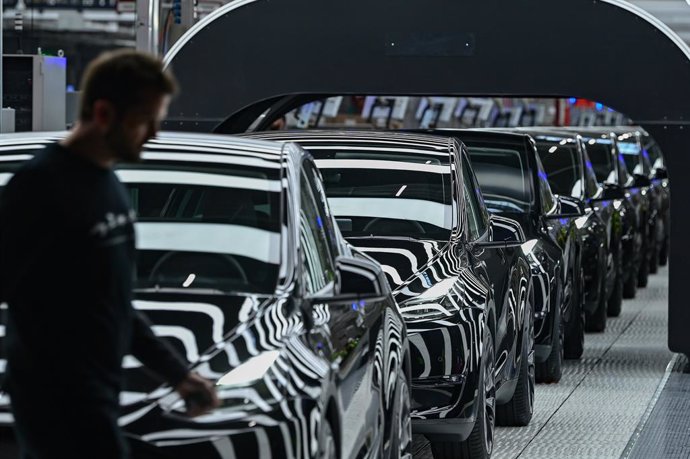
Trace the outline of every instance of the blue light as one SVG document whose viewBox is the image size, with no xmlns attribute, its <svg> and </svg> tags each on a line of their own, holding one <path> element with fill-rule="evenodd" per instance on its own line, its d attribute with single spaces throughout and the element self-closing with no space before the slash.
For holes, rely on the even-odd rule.
<svg viewBox="0 0 690 459">
<path fill-rule="evenodd" d="M 317 216 L 317 223 L 319 228 L 322 229 L 323 229 L 323 222 L 320 216 Z"/>
<path fill-rule="evenodd" d="M 586 166 L 588 169 L 592 169 L 593 167 L 591 161 L 590 162 L 589 160 L 585 162 Z"/>
<path fill-rule="evenodd" d="M 359 307 L 362 309 L 364 309 L 366 305 L 366 302 L 363 300 L 362 299 L 359 303 Z"/>
<path fill-rule="evenodd" d="M 66 90 L 66 91 L 70 93 L 75 91 L 75 89 L 74 85 L 67 85 Z"/>
<path fill-rule="evenodd" d="M 45 61 L 44 61 L 47 66 L 54 66 L 66 69 L 67 63 L 67 61 L 65 57 L 44 56 Z"/>
<path fill-rule="evenodd" d="M 568 102 L 572 105 L 576 103 L 577 102 L 577 98 L 572 98 L 572 97 L 568 99 Z"/>
<path fill-rule="evenodd" d="M 352 309 L 355 311 L 359 310 L 358 309 L 358 304 L 356 303 L 352 303 Z"/>
<path fill-rule="evenodd" d="M 596 110 L 600 111 L 603 110 L 604 107 L 602 103 L 596 103 Z"/>
<path fill-rule="evenodd" d="M 539 178 L 544 179 L 542 180 L 548 181 L 548 177 L 546 173 L 542 171 L 539 171 L 538 174 Z"/>
<path fill-rule="evenodd" d="M 619 161 L 624 162 L 624 158 L 623 154 L 619 153 L 618 157 L 619 159 Z"/>
<path fill-rule="evenodd" d="M 559 219 L 559 222 L 562 226 L 566 226 L 568 223 L 568 219 L 566 218 L 563 218 Z"/>
<path fill-rule="evenodd" d="M 643 149 L 643 155 L 645 158 L 649 158 L 649 155 L 647 150 L 645 149 Z"/>
</svg>

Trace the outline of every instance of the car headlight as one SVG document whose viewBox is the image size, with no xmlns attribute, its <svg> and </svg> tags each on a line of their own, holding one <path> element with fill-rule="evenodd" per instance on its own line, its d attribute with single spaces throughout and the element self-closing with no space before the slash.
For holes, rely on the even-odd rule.
<svg viewBox="0 0 690 459">
<path fill-rule="evenodd" d="M 263 378 L 266 373 L 279 357 L 280 351 L 265 351 L 258 355 L 249 359 L 223 376 L 217 381 L 216 385 L 225 388 L 230 388 L 245 387 L 254 384 Z"/>
</svg>

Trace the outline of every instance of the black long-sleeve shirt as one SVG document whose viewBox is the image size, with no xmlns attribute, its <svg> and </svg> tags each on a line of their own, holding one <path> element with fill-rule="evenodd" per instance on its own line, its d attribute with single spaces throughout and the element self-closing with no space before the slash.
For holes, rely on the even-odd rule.
<svg viewBox="0 0 690 459">
<path fill-rule="evenodd" d="M 29 161 L 17 171 L 0 196 L 0 296 L 8 303 L 6 335 L 7 370 L 5 383 L 10 393 L 37 385 L 58 390 L 64 396 L 107 398 L 115 403 L 122 385 L 123 372 L 121 368 L 123 356 L 130 353 L 173 385 L 187 374 L 187 367 L 168 345 L 153 334 L 146 319 L 131 306 L 135 250 L 134 243 L 134 216 L 126 190 L 112 170 L 100 168 L 56 143 Z"/>
</svg>

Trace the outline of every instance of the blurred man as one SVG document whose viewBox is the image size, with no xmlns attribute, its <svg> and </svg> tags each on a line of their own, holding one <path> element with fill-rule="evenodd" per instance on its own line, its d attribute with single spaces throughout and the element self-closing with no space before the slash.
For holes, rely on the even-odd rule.
<svg viewBox="0 0 690 459">
<path fill-rule="evenodd" d="M 123 458 L 129 455 L 118 424 L 119 396 L 123 381 L 122 358 L 130 353 L 176 388 L 188 402 L 189 415 L 197 415 L 219 404 L 212 385 L 191 371 L 166 343 L 154 336 L 146 319 L 132 307 L 132 284 L 134 276 L 134 215 L 127 193 L 112 169 L 119 162 L 138 161 L 143 144 L 156 134 L 177 84 L 158 59 L 132 51 L 104 53 L 87 68 L 83 81 L 79 123 L 65 140 L 49 147 L 18 170 L 0 197 L 0 272 L 2 300 L 8 304 L 6 388 L 11 398 L 17 436 L 24 458 Z"/>
</svg>

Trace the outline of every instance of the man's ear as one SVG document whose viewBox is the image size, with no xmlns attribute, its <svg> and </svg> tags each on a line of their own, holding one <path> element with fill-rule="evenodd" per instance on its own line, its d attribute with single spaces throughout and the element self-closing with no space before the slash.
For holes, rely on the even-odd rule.
<svg viewBox="0 0 690 459">
<path fill-rule="evenodd" d="M 114 105 L 110 101 L 103 99 L 99 99 L 93 102 L 92 119 L 97 126 L 107 131 L 115 121 L 116 117 L 116 113 Z"/>
</svg>

